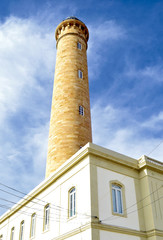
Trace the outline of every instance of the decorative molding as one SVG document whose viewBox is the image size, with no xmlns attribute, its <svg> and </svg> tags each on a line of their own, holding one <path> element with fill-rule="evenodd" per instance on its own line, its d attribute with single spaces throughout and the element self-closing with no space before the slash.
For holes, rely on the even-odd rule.
<svg viewBox="0 0 163 240">
<path fill-rule="evenodd" d="M 99 230 L 106 231 L 123 234 L 125 235 L 129 235 L 134 236 L 145 238 L 154 236 L 158 236 L 163 237 L 163 231 L 162 231 L 155 229 L 145 232 L 147 231 L 140 231 L 138 230 L 121 227 L 116 226 L 112 225 L 108 225 L 99 223 L 88 223 L 67 233 L 54 238 L 51 240 L 61 240 L 66 239 L 70 237 L 74 236 L 91 228 Z"/>
<path fill-rule="evenodd" d="M 144 155 L 137 161 L 139 161 L 139 165 L 138 163 L 139 169 L 145 168 L 143 167 L 146 167 L 158 172 L 163 172 L 163 163 L 154 159 L 148 157 Z"/>
<path fill-rule="evenodd" d="M 62 21 L 57 27 L 55 33 L 55 37 L 57 41 L 58 41 L 58 40 L 65 29 L 67 29 L 67 28 L 73 31 L 77 29 L 78 29 L 79 33 L 83 33 L 81 34 L 85 35 L 86 42 L 88 41 L 89 37 L 89 33 L 88 29 L 84 23 L 79 20 L 75 19 L 69 19 Z"/>
</svg>

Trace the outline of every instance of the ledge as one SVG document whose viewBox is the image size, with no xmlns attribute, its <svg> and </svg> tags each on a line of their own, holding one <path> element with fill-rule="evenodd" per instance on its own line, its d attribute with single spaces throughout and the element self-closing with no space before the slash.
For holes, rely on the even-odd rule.
<svg viewBox="0 0 163 240">
<path fill-rule="evenodd" d="M 146 167 L 151 169 L 162 173 L 163 171 L 163 162 L 158 161 L 154 159 L 150 158 L 145 155 L 144 155 L 139 159 L 139 163 L 138 165 L 140 169 Z"/>
</svg>

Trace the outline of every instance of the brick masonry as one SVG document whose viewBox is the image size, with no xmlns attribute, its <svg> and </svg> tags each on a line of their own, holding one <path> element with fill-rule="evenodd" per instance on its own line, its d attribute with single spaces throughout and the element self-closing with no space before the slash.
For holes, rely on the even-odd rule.
<svg viewBox="0 0 163 240">
<path fill-rule="evenodd" d="M 58 25 L 55 36 L 57 41 L 57 51 L 54 86 L 53 93 L 51 113 L 51 117 L 49 135 L 48 151 L 46 171 L 46 177 L 47 177 L 83 146 L 88 142 L 92 142 L 91 119 L 90 112 L 89 89 L 88 79 L 87 58 L 86 52 L 87 50 L 87 42 L 89 35 L 87 27 L 81 21 L 74 19 L 70 19 L 64 21 Z M 84 106 L 84 116 L 79 114 L 79 106 Z M 83 71 L 83 77 L 81 80 L 78 76 L 78 70 Z M 83 45 L 81 50 L 77 48 L 77 43 L 79 42 Z"/>
</svg>

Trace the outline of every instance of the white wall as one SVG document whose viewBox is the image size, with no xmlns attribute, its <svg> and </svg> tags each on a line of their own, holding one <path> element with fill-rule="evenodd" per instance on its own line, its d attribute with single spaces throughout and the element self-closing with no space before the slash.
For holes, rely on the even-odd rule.
<svg viewBox="0 0 163 240">
<path fill-rule="evenodd" d="M 137 205 L 131 206 L 137 202 L 135 190 L 134 179 L 125 175 L 120 174 L 103 168 L 98 167 L 97 169 L 98 181 L 98 192 L 99 214 L 99 220 L 105 220 L 101 222 L 103 223 L 113 225 L 130 228 L 132 229 L 139 230 L 139 223 L 137 209 Z M 126 201 L 127 217 L 117 216 L 112 215 L 111 200 L 110 180 L 111 181 L 115 181 L 113 180 L 117 181 L 116 180 L 122 183 L 125 187 L 125 197 Z M 133 213 L 129 213 L 133 211 Z"/>
<path fill-rule="evenodd" d="M 143 240 L 139 237 L 138 237 L 130 235 L 123 234 L 110 232 L 106 231 L 100 231 L 100 240 Z"/>
<path fill-rule="evenodd" d="M 91 229 L 89 229 L 85 231 L 75 235 L 71 237 L 67 238 L 67 240 L 88 240 L 86 239 L 91 240 L 92 240 L 91 235 Z"/>
<path fill-rule="evenodd" d="M 24 240 L 29 239 L 30 233 L 31 215 L 36 212 L 36 240 L 51 239 L 60 235 L 65 234 L 76 229 L 90 221 L 90 169 L 89 162 L 88 158 L 75 166 L 69 171 L 56 181 L 49 187 L 43 191 L 34 199 L 29 203 L 19 211 L 13 215 L 0 226 L 0 235 L 3 234 L 3 240 L 9 240 L 10 236 L 11 228 L 15 226 L 15 232 L 14 239 L 19 239 L 20 224 L 23 219 L 24 221 Z M 68 219 L 68 190 L 74 186 L 76 187 L 76 207 L 77 215 L 72 219 Z M 44 206 L 48 203 L 50 203 L 50 224 L 49 231 L 43 232 L 43 228 Z M 82 232 L 77 234 L 77 238 L 73 237 L 68 239 L 81 239 L 81 236 L 85 236 L 89 240 L 90 233 L 88 230 L 87 233 Z"/>
</svg>

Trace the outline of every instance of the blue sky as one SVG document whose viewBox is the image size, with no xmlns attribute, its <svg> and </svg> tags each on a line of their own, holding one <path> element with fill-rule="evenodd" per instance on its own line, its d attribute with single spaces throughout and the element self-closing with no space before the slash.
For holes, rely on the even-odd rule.
<svg viewBox="0 0 163 240">
<path fill-rule="evenodd" d="M 0 158 L 1 182 L 27 193 L 44 179 L 51 105 L 56 50 L 54 34 L 56 26 L 66 17 L 74 15 L 80 19 L 88 26 L 90 34 L 88 45 L 88 60 L 93 137 L 94 143 L 138 159 L 144 154 L 163 162 L 163 113 L 163 32 L 162 28 L 163 16 L 163 2 L 155 0 L 138 1 L 126 0 L 79 1 L 31 0 L 0 0 L 0 7 L 0 138 Z M 19 199 L 1 190 L 12 192 L 0 184 L 0 196 L 17 202 Z M 12 205 L 0 199 L 0 204 L 8 206 Z M 0 213 L 6 211 L 2 206 Z"/>
</svg>

